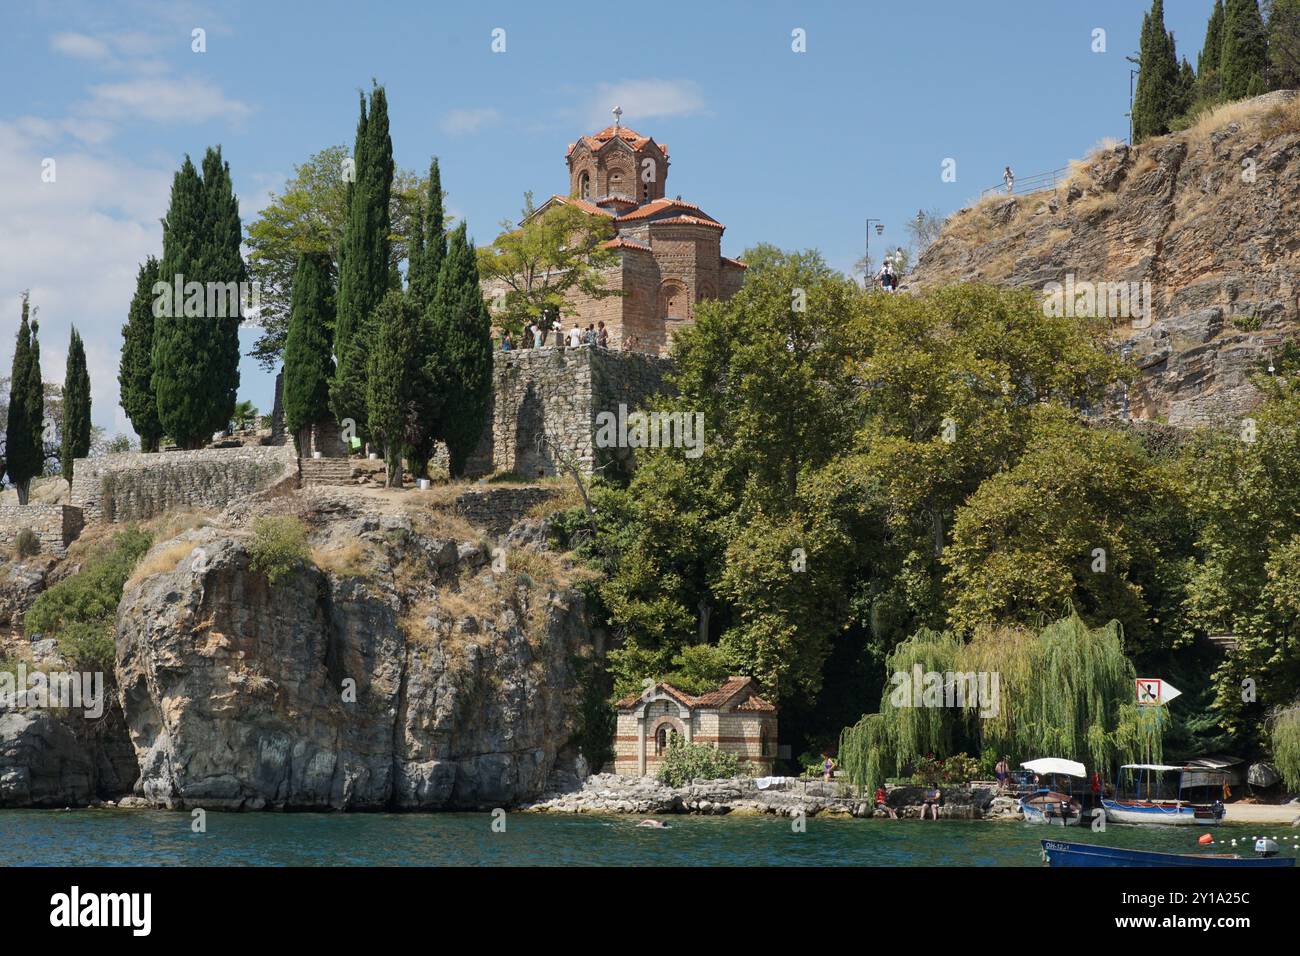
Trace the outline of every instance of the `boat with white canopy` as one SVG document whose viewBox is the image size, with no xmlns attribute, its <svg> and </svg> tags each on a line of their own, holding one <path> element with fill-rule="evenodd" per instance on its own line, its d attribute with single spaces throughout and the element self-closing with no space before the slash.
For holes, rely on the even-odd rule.
<svg viewBox="0 0 1300 956">
<path fill-rule="evenodd" d="M 1114 798 L 1102 798 L 1102 804 L 1108 822 L 1128 824 L 1181 825 L 1214 825 L 1220 822 L 1225 812 L 1221 798 L 1226 775 L 1223 771 L 1201 767 L 1191 767 L 1151 764 L 1129 764 L 1120 768 L 1120 782 Z M 1177 785 L 1173 783 L 1172 774 L 1177 774 Z"/>
<path fill-rule="evenodd" d="M 1040 758 L 1020 763 L 1022 768 L 1034 774 L 1036 779 L 1043 784 L 1021 797 L 1019 805 L 1026 822 L 1064 826 L 1081 824 L 1082 816 L 1081 801 L 1074 796 L 1071 778 L 1085 780 L 1087 776 L 1085 766 L 1081 763 L 1061 758 Z"/>
</svg>

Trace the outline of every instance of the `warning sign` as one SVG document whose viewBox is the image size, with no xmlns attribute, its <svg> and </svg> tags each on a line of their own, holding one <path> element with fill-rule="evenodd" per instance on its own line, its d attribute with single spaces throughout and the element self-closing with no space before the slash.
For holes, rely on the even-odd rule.
<svg viewBox="0 0 1300 956">
<path fill-rule="evenodd" d="M 1136 701 L 1138 705 L 1154 705 L 1165 704 L 1181 695 L 1181 691 L 1159 678 L 1136 678 Z"/>
</svg>

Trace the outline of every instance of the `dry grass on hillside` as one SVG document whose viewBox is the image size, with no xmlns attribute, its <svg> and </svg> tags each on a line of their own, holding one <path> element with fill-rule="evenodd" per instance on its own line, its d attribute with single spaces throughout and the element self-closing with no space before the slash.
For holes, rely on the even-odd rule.
<svg viewBox="0 0 1300 956">
<path fill-rule="evenodd" d="M 154 575 L 175 571 L 180 563 L 191 555 L 197 546 L 192 542 L 180 541 L 169 544 L 162 548 L 148 553 L 137 565 L 128 580 L 129 585 Z"/>
<path fill-rule="evenodd" d="M 361 576 L 367 568 L 366 556 L 368 548 L 361 539 L 353 538 L 341 547 L 330 549 L 319 547 L 312 548 L 310 554 L 312 563 L 325 572 L 343 576 Z"/>
<path fill-rule="evenodd" d="M 1214 132 L 1234 122 L 1245 128 L 1260 126 L 1272 117 L 1273 122 L 1292 113 L 1296 108 L 1296 99 L 1280 104 L 1275 100 L 1261 103 L 1259 99 L 1249 99 L 1219 105 L 1202 112 L 1185 132 L 1189 145 L 1200 145 L 1207 141 Z"/>
</svg>

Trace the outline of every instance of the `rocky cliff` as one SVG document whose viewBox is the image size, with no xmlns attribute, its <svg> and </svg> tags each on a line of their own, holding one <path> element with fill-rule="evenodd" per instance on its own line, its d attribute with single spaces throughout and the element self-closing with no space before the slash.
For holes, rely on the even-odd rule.
<svg viewBox="0 0 1300 956">
<path fill-rule="evenodd" d="M 526 518 L 498 545 L 453 513 L 430 507 L 429 497 L 374 489 L 315 489 L 253 497 L 151 548 L 125 588 L 118 611 L 115 640 L 116 743 L 126 745 L 126 781 L 110 777 L 104 757 L 53 711 L 0 712 L 0 806 L 77 805 L 112 796 L 137 805 L 216 809 L 424 809 L 497 807 L 536 798 L 550 775 L 573 759 L 579 695 L 578 662 L 599 651 L 574 581 L 582 574 L 545 547 L 540 519 Z M 310 558 L 284 562 L 284 575 L 269 574 L 255 528 L 268 515 L 295 518 L 306 537 Z"/>
<path fill-rule="evenodd" d="M 1300 328 L 1300 239 L 1295 230 L 1300 211 L 1300 99 L 1286 91 L 1224 107 L 1188 130 L 1136 146 L 1106 145 L 1072 167 L 1067 179 L 1055 189 L 1015 196 L 992 195 L 950 217 L 940 238 L 922 255 L 906 285 L 918 290 L 967 280 L 1048 290 L 1051 282 L 1106 293 L 1106 288 L 1150 292 L 1150 310 L 1111 315 L 1113 341 L 1142 371 L 1129 393 L 1131 414 L 1187 426 L 1241 416 L 1258 400 L 1249 378 L 1265 370 L 1273 353 Z"/>
</svg>

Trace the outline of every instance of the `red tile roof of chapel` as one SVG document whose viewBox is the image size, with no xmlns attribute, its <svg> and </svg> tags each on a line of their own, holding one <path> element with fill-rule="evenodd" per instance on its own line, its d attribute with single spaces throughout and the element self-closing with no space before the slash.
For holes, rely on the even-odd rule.
<svg viewBox="0 0 1300 956">
<path fill-rule="evenodd" d="M 718 687 L 699 696 L 693 696 L 663 681 L 654 686 L 689 708 L 720 709 L 746 689 L 757 690 L 757 683 L 754 678 L 745 676 L 731 676 Z M 776 712 L 777 707 L 756 693 L 752 693 L 749 697 L 736 706 L 737 710 L 765 712 Z M 619 700 L 615 706 L 619 709 L 629 709 L 641 701 L 643 694 L 634 694 Z"/>
</svg>

